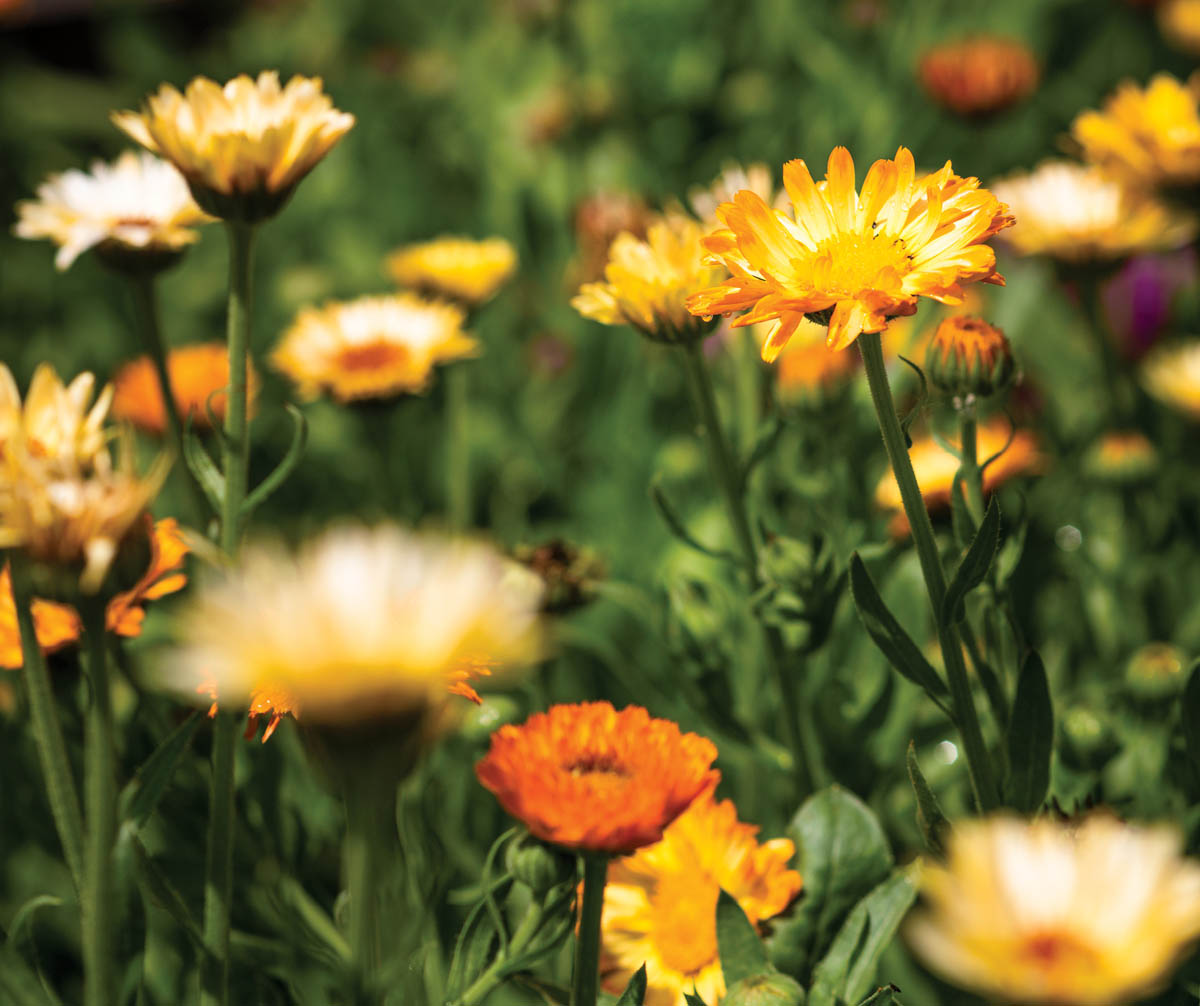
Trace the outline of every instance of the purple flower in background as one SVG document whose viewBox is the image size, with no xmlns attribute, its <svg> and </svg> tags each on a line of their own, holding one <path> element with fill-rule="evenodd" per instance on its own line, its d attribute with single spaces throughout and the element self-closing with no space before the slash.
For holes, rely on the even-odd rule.
<svg viewBox="0 0 1200 1006">
<path fill-rule="evenodd" d="M 1141 357 L 1153 346 L 1170 321 L 1172 301 L 1177 293 L 1191 282 L 1196 270 L 1195 252 L 1190 247 L 1169 253 L 1143 256 L 1132 258 L 1104 288 L 1102 296 L 1105 313 L 1123 354 L 1134 359 Z"/>
</svg>

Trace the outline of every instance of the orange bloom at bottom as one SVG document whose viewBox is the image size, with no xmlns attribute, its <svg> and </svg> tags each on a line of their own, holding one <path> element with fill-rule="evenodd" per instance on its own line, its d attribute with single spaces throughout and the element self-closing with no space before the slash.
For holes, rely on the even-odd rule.
<svg viewBox="0 0 1200 1006">
<path fill-rule="evenodd" d="M 681 731 L 674 722 L 651 718 L 645 709 L 633 705 L 618 712 L 607 702 L 552 706 L 548 712 L 534 714 L 522 726 L 504 726 L 492 735 L 490 751 L 475 767 L 480 782 L 494 794 L 506 811 L 523 822 L 532 834 L 545 841 L 585 852 L 623 854 L 659 841 L 665 828 L 720 777 L 711 767 L 718 751 L 708 739 Z"/>
<path fill-rule="evenodd" d="M 645 962 L 648 985 L 645 1006 L 685 1006 L 684 994 L 695 990 L 706 1003 L 716 1006 L 726 991 L 717 946 L 715 910 L 721 888 L 736 899 L 752 922 L 759 923 L 781 913 L 802 889 L 801 875 L 786 867 L 796 851 L 789 839 L 777 839 L 758 844 L 756 826 L 740 823 L 732 801 L 716 802 L 710 792 L 700 797 L 664 833 L 662 841 L 609 865 L 602 921 L 602 967 L 605 987 L 618 995 L 634 971 Z"/>
</svg>

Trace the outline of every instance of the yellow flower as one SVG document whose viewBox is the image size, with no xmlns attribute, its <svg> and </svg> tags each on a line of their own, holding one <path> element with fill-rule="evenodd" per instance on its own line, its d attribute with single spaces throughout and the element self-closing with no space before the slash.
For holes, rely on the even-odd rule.
<svg viewBox="0 0 1200 1006">
<path fill-rule="evenodd" d="M 263 71 L 256 80 L 242 74 L 221 86 L 206 77 L 196 77 L 182 94 L 168 83 L 147 99 L 143 112 L 114 112 L 112 121 L 140 144 L 174 164 L 189 183 L 201 207 L 220 217 L 258 220 L 277 212 L 298 183 L 354 125 L 354 116 L 334 108 L 319 79 L 295 76 L 282 88 L 277 71 Z"/>
<path fill-rule="evenodd" d="M 1189 241 L 1196 233 L 1195 219 L 1172 210 L 1148 193 L 1133 189 L 1095 167 L 1062 161 L 1042 163 L 1034 172 L 1014 175 L 993 184 L 993 193 L 1009 205 L 1018 222 L 1001 238 L 1021 255 L 1045 254 L 1070 262 L 1115 259 L 1151 251 L 1176 247 Z"/>
<path fill-rule="evenodd" d="M 1200 866 L 1180 857 L 1181 839 L 1172 829 L 1135 827 L 1098 814 L 1075 826 L 1044 819 L 1032 823 L 1006 818 L 959 823 L 951 837 L 948 865 L 927 867 L 922 881 L 929 908 L 910 919 L 906 935 L 919 954 L 947 979 L 1001 1001 L 1041 1006 L 1106 1006 L 1138 999 L 1158 985 L 1200 932 Z"/>
<path fill-rule="evenodd" d="M 1083 465 L 1085 471 L 1099 478 L 1118 482 L 1125 481 L 1134 481 L 1150 474 L 1157 465 L 1158 456 L 1153 443 L 1141 432 L 1134 430 L 1119 430 L 1106 432 L 1091 445 L 1084 456 Z"/>
<path fill-rule="evenodd" d="M 1200 339 L 1156 348 L 1146 357 L 1141 366 L 1141 383 L 1148 393 L 1163 403 L 1196 419 L 1200 419 Z"/>
<path fill-rule="evenodd" d="M 1159 26 L 1164 36 L 1174 45 L 1192 55 L 1200 54 L 1200 0 L 1167 0 L 1158 7 L 1157 16 Z"/>
<path fill-rule="evenodd" d="M 846 148 L 838 147 L 830 155 L 825 183 L 815 184 L 804 161 L 794 159 L 783 166 L 784 184 L 793 206 L 793 216 L 772 209 L 753 192 L 741 192 L 717 211 L 725 227 L 705 239 L 704 246 L 734 274 L 728 282 L 692 295 L 687 308 L 696 315 L 728 314 L 751 309 L 732 324 L 739 326 L 778 319 L 778 327 L 764 346 L 763 359 L 772 361 L 807 314 L 828 315 L 830 348 L 845 349 L 864 331 L 881 332 L 891 317 L 915 313 L 919 295 L 952 304 L 962 303 L 964 283 L 982 281 L 1002 285 L 992 249 L 982 242 L 1012 222 L 1006 207 L 974 179 L 955 176 L 948 162 L 939 172 L 917 178 L 912 154 L 901 146 L 894 160 L 877 160 L 867 174 L 860 196 L 855 190 L 854 164 Z"/>
<path fill-rule="evenodd" d="M 1193 76 L 1186 85 L 1168 74 L 1156 75 L 1144 90 L 1131 82 L 1124 82 L 1106 102 L 1102 111 L 1087 110 L 1075 119 L 1071 131 L 1087 160 L 1136 186 L 1188 187 L 1200 182 L 1200 115 L 1196 106 L 1200 91 L 1200 77 Z"/>
<path fill-rule="evenodd" d="M 642 241 L 629 232 L 619 233 L 610 246 L 604 281 L 584 284 L 570 303 L 583 316 L 608 325 L 631 325 L 656 341 L 670 342 L 692 341 L 703 335 L 706 329 L 686 308 L 687 298 L 721 279 L 725 271 L 705 262 L 702 244 L 703 230 L 697 222 L 677 212 L 656 219 L 648 226 L 646 239 Z"/>
<path fill-rule="evenodd" d="M 55 261 L 58 270 L 66 270 L 81 253 L 97 245 L 102 253 L 126 254 L 132 260 L 144 258 L 161 264 L 172 260 L 199 236 L 192 227 L 210 220 L 193 199 L 182 176 L 171 165 L 149 154 L 126 151 L 112 164 L 96 160 L 88 173 L 75 169 L 51 176 L 37 189 L 37 199 L 18 202 L 14 233 L 21 238 L 48 238 L 59 246 Z"/>
<path fill-rule="evenodd" d="M 1038 82 L 1039 68 L 1032 52 L 1021 42 L 998 37 L 983 36 L 939 45 L 927 51 L 920 59 L 919 72 L 922 83 L 930 95 L 942 105 L 963 116 L 987 115 L 1010 106 L 1031 94 Z"/>
<path fill-rule="evenodd" d="M 471 306 L 488 301 L 512 275 L 517 265 L 516 251 L 508 241 L 498 237 L 482 240 L 457 237 L 442 237 L 429 242 L 402 247 L 388 257 L 385 267 L 396 283 L 432 294 L 439 294 Z"/>
<path fill-rule="evenodd" d="M 187 692 L 209 681 L 221 705 L 251 706 L 256 715 L 265 711 L 264 698 L 284 696 L 289 709 L 301 708 L 306 724 L 344 725 L 413 714 L 423 721 L 440 713 L 460 672 L 485 663 L 496 670 L 529 662 L 539 657 L 538 607 L 541 589 L 535 578 L 483 544 L 417 535 L 394 526 L 373 529 L 345 527 L 325 533 L 293 554 L 262 545 L 244 548 L 237 566 L 226 578 L 204 586 L 181 617 L 183 647 L 171 664 L 178 685 Z"/>
<path fill-rule="evenodd" d="M 478 354 L 479 343 L 462 330 L 465 314 L 459 307 L 407 293 L 365 298 L 347 302 L 331 302 L 320 308 L 304 308 L 271 355 L 272 364 L 296 383 L 301 394 L 311 398 L 326 390 L 340 402 L 422 392 L 428 384 L 435 365 Z"/>
<path fill-rule="evenodd" d="M 65 386 L 50 363 L 42 363 L 36 369 L 23 404 L 15 381 L 7 366 L 0 364 L 0 456 L 23 450 L 38 458 L 48 459 L 65 471 L 87 471 L 109 464 L 107 449 L 109 435 L 103 426 L 114 395 L 110 386 L 106 386 L 92 404 L 95 381 L 91 373 L 82 373 Z"/>
<path fill-rule="evenodd" d="M 779 397 L 786 404 L 819 404 L 848 383 L 857 366 L 857 355 L 832 351 L 826 344 L 826 330 L 821 326 L 806 319 L 800 325 L 787 345 L 777 358 L 776 378 Z M 760 345 L 768 339 L 775 326 L 771 323 L 764 323 L 751 328 Z"/>
<path fill-rule="evenodd" d="M 609 865 L 602 920 L 602 965 L 605 987 L 618 994 L 636 969 L 645 961 L 647 972 L 647 1006 L 683 1006 L 693 987 L 705 1002 L 717 1006 L 725 992 L 716 939 L 715 914 L 719 891 L 724 889 L 737 900 L 752 922 L 759 923 L 781 913 L 802 889 L 801 875 L 787 867 L 796 850 L 789 839 L 777 839 L 758 844 L 756 826 L 740 823 L 732 801 L 715 802 L 710 791 L 698 799 L 664 831 L 662 840 Z"/>
</svg>

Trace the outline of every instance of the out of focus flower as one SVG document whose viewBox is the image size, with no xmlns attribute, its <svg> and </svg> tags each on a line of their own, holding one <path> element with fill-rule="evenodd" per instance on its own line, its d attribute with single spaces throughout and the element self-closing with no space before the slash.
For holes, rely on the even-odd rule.
<svg viewBox="0 0 1200 1006">
<path fill-rule="evenodd" d="M 688 194 L 689 203 L 693 212 L 705 225 L 706 231 L 720 226 L 717 216 L 717 209 L 724 203 L 732 201 L 739 191 L 748 190 L 758 195 L 764 202 L 777 208 L 784 208 L 786 204 L 786 192 L 776 190 L 770 167 L 761 163 L 754 163 L 744 167 L 740 164 L 732 163 L 725 166 L 720 176 L 708 187 L 695 187 Z"/>
<path fill-rule="evenodd" d="M 1181 838 L 1170 828 L 1135 827 L 1098 814 L 1075 826 L 1047 819 L 1029 822 L 1006 818 L 958 823 L 951 836 L 947 866 L 928 865 L 922 883 L 929 908 L 911 918 L 906 929 L 909 941 L 926 962 L 952 982 L 1006 1002 L 1068 1006 L 1108 1006 L 1141 998 L 1159 984 L 1200 932 L 1200 866 L 1181 857 Z"/>
<path fill-rule="evenodd" d="M 217 700 L 263 715 L 283 704 L 301 711 L 306 723 L 344 726 L 410 716 L 423 723 L 440 715 L 456 675 L 481 663 L 497 669 L 528 663 L 539 656 L 538 607 L 541 590 L 535 579 L 485 545 L 418 535 L 391 526 L 374 528 L 344 528 L 331 530 L 293 554 L 261 545 L 243 548 L 238 566 L 223 579 L 202 587 L 181 617 L 183 646 L 172 663 L 177 683 L 188 689 L 210 682 Z"/>
<path fill-rule="evenodd" d="M 1200 419 L 1200 339 L 1170 344 L 1154 350 L 1143 360 L 1141 368 L 1141 383 L 1148 393 L 1165 404 L 1196 419 Z"/>
<path fill-rule="evenodd" d="M 481 240 L 458 237 L 442 237 L 429 242 L 402 247 L 387 258 L 386 267 L 389 274 L 399 285 L 413 288 L 427 294 L 443 296 L 473 307 L 489 300 L 512 275 L 517 265 L 516 251 L 507 240 L 497 237 Z"/>
<path fill-rule="evenodd" d="M 1007 108 L 1030 95 L 1037 86 L 1039 75 L 1038 63 L 1028 46 L 1018 41 L 999 37 L 982 36 L 943 44 L 927 50 L 920 59 L 919 73 L 922 84 L 934 100 L 960 115 L 967 116 L 985 115 Z"/>
<path fill-rule="evenodd" d="M 787 866 L 796 851 L 790 839 L 777 839 L 758 844 L 756 826 L 740 823 L 732 801 L 716 802 L 711 793 L 704 793 L 664 831 L 662 840 L 609 864 L 602 919 L 601 967 L 605 987 L 618 995 L 634 972 L 645 962 L 647 974 L 646 1006 L 685 1006 L 684 994 L 695 991 L 706 1003 L 719 1004 L 726 990 L 718 953 L 715 919 L 719 891 L 724 890 L 736 899 L 752 923 L 763 922 L 781 913 L 802 890 L 801 875 Z"/>
<path fill-rule="evenodd" d="M 804 160 L 788 161 L 783 170 L 784 184 L 793 205 L 794 218 L 770 208 L 760 197 L 746 190 L 717 210 L 725 227 L 703 240 L 708 251 L 734 274 L 728 282 L 692 295 L 687 308 L 700 317 L 751 309 L 733 323 L 736 327 L 776 319 L 780 323 L 763 348 L 763 359 L 773 361 L 806 315 L 817 315 L 829 325 L 828 343 L 832 349 L 845 349 L 864 331 L 879 332 L 893 316 L 914 314 L 919 295 L 954 304 L 962 302 L 962 284 L 979 281 L 1002 284 L 988 238 L 1013 222 L 1004 205 L 974 179 L 955 176 L 948 162 L 939 172 L 917 178 L 912 154 L 901 146 L 894 160 L 877 160 L 867 174 L 860 196 L 855 190 L 854 164 L 848 150 L 839 146 L 830 155 L 825 185 L 815 185 Z"/>
<path fill-rule="evenodd" d="M 1200 54 L 1200 0 L 1167 0 L 1158 6 L 1157 15 L 1158 23 L 1163 34 L 1170 42 L 1178 48 L 1193 55 Z"/>
<path fill-rule="evenodd" d="M 562 614 L 584 606 L 593 599 L 596 584 L 605 574 L 604 564 L 591 549 L 582 549 L 560 539 L 555 539 L 539 545 L 518 547 L 514 552 L 514 558 L 526 566 L 544 582 L 546 588 L 543 597 L 543 608 L 547 613 Z"/>
<path fill-rule="evenodd" d="M 570 303 L 583 316 L 608 325 L 630 325 L 655 341 L 671 343 L 692 342 L 704 335 L 707 327 L 689 313 L 686 302 L 689 297 L 719 280 L 725 274 L 722 268 L 707 263 L 701 241 L 703 231 L 699 223 L 680 213 L 670 213 L 649 224 L 646 241 L 626 232 L 617 236 L 610 246 L 604 281 L 584 284 Z"/>
<path fill-rule="evenodd" d="M 54 261 L 59 270 L 66 270 L 83 251 L 93 248 L 133 264 L 143 260 L 150 269 L 170 263 L 199 236 L 193 227 L 210 220 L 193 199 L 182 176 L 173 166 L 149 154 L 127 151 L 111 164 L 95 160 L 90 171 L 71 170 L 51 176 L 37 189 L 37 199 L 18 202 L 15 235 L 29 239 L 48 238 L 59 247 Z"/>
<path fill-rule="evenodd" d="M 182 94 L 168 83 L 148 98 L 142 112 L 113 112 L 113 122 L 140 144 L 174 164 L 184 176 L 200 206 L 217 217 L 254 221 L 267 218 L 279 210 L 297 185 L 356 122 L 353 115 L 337 110 L 323 90 L 321 79 L 295 76 L 283 87 L 276 71 L 264 71 L 255 79 L 241 74 L 222 86 L 205 77 L 195 77 Z"/>
<path fill-rule="evenodd" d="M 1193 76 L 1186 84 L 1167 74 L 1158 74 L 1144 90 L 1131 82 L 1122 83 L 1100 111 L 1088 110 L 1078 116 L 1072 126 L 1072 135 L 1080 145 L 1086 159 L 1127 182 L 1145 187 L 1187 188 L 1200 183 L 1200 114 L 1196 105 L 1200 94 L 1200 76 Z"/>
<path fill-rule="evenodd" d="M 714 745 L 702 736 L 681 732 L 674 722 L 651 718 L 643 707 L 630 706 L 618 712 L 608 702 L 553 706 L 545 713 L 536 713 L 520 726 L 506 725 L 493 734 L 488 754 L 476 765 L 476 774 L 509 814 L 522 821 L 533 835 L 553 844 L 586 852 L 624 854 L 661 840 L 664 830 L 704 791 L 716 784 L 719 774 L 710 767 L 718 754 Z"/>
<path fill-rule="evenodd" d="M 34 598 L 31 605 L 35 634 L 41 649 L 46 654 L 53 653 L 76 642 L 80 637 L 82 630 L 81 620 L 75 609 L 66 604 Z M 23 667 L 23 658 L 16 605 L 12 589 L 9 565 L 5 563 L 0 573 L 0 667 L 13 670 Z"/>
<path fill-rule="evenodd" d="M 1156 343 L 1171 322 L 1172 302 L 1176 294 L 1190 284 L 1196 274 L 1196 258 L 1194 250 L 1189 247 L 1172 253 L 1141 256 L 1131 259 L 1104 285 L 1101 292 L 1105 315 L 1113 332 L 1119 336 L 1125 356 L 1135 358 L 1142 356 Z"/>
<path fill-rule="evenodd" d="M 434 366 L 478 354 L 479 343 L 463 331 L 464 311 L 456 305 L 430 300 L 411 292 L 391 295 L 367 297 L 302 310 L 270 356 L 274 366 L 297 384 L 300 395 L 311 398 L 325 391 L 341 402 L 421 392 L 428 386 Z"/>
<path fill-rule="evenodd" d="M 167 368 L 176 410 L 196 431 L 210 428 L 210 412 L 220 422 L 224 417 L 229 370 L 227 349 L 223 343 L 201 343 L 172 348 L 167 355 Z M 148 356 L 141 356 L 123 365 L 113 378 L 114 395 L 111 412 L 113 419 L 129 422 L 143 431 L 158 436 L 165 434 L 167 417 L 160 385 L 154 365 Z M 260 382 L 252 364 L 247 362 L 247 398 L 252 407 Z"/>
<path fill-rule="evenodd" d="M 994 194 L 1009 205 L 1017 221 L 1014 227 L 1002 235 L 1002 240 L 1021 255 L 1047 255 L 1070 262 L 1117 259 L 1145 252 L 1178 247 L 1196 235 L 1196 220 L 1171 209 L 1146 192 L 1133 189 L 1095 167 L 1060 161 L 1043 163 L 1034 172 L 1015 175 L 993 184 Z"/>
<path fill-rule="evenodd" d="M 1005 389 L 1016 375 L 1016 365 L 1009 341 L 1001 330 L 979 318 L 968 316 L 954 316 L 940 322 L 925 352 L 926 373 L 934 387 L 958 399 L 985 398 Z"/>
<path fill-rule="evenodd" d="M 1112 482 L 1130 482 L 1144 478 L 1152 472 L 1157 464 L 1157 453 L 1151 441 L 1139 431 L 1113 431 L 1104 434 L 1090 447 L 1084 457 L 1083 464 L 1085 471 L 1097 478 Z"/>
<path fill-rule="evenodd" d="M 8 452 L 10 443 L 15 442 L 39 458 L 48 458 L 65 467 L 87 471 L 107 462 L 108 434 L 103 426 L 112 401 L 112 389 L 106 386 L 93 404 L 94 376 L 86 372 L 76 376 L 69 385 L 64 385 L 51 364 L 43 363 L 36 368 L 23 404 L 15 380 L 6 365 L 0 364 L 0 453 Z"/>
<path fill-rule="evenodd" d="M 579 263 L 570 271 L 577 281 L 570 285 L 602 279 L 608 258 L 608 250 L 614 239 L 624 231 L 639 239 L 645 238 L 647 225 L 654 220 L 654 216 L 640 199 L 624 193 L 597 192 L 584 199 L 575 210 L 574 226 L 579 252 Z"/>
<path fill-rule="evenodd" d="M 1175 645 L 1164 642 L 1153 642 L 1140 647 L 1130 659 L 1126 667 L 1125 679 L 1132 692 L 1140 698 L 1154 700 L 1168 699 L 1177 694 L 1184 686 L 1187 663 L 1186 655 Z"/>
<path fill-rule="evenodd" d="M 1007 421 L 1001 418 L 982 423 L 977 430 L 977 459 L 981 466 L 998 454 L 983 470 L 984 491 L 990 491 L 1017 476 L 1037 472 L 1043 463 L 1034 434 L 1026 430 L 1012 431 Z M 930 436 L 914 438 L 909 454 L 926 506 L 931 509 L 949 507 L 954 479 L 961 461 Z M 903 502 L 893 474 L 889 470 L 876 486 L 875 499 L 878 506 L 895 512 L 890 527 L 893 535 L 902 536 L 909 532 L 909 526 L 903 512 Z"/>
<path fill-rule="evenodd" d="M 846 385 L 858 366 L 857 355 L 833 351 L 826 345 L 826 330 L 814 322 L 803 320 L 776 360 L 776 386 L 780 400 L 787 405 L 804 405 L 821 404 Z M 765 323 L 753 327 L 752 331 L 761 343 L 766 341 L 775 325 Z"/>
</svg>

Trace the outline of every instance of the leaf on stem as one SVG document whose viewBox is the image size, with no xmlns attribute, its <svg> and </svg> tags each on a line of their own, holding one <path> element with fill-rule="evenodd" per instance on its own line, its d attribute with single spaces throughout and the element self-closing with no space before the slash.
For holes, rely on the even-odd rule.
<svg viewBox="0 0 1200 1006">
<path fill-rule="evenodd" d="M 976 535 L 954 574 L 948 587 L 939 613 L 942 624 L 949 627 L 964 618 L 963 601 L 967 594 L 983 581 L 996 553 L 999 542 L 1000 512 L 997 498 L 993 496 Z"/>
<path fill-rule="evenodd" d="M 716 926 L 719 956 L 725 982 L 727 987 L 746 977 L 759 974 L 770 969 L 767 951 L 756 930 L 735 898 L 721 889 L 716 908 Z"/>
<path fill-rule="evenodd" d="M 709 547 L 701 543 L 688 531 L 679 515 L 667 498 L 659 485 L 656 483 L 651 485 L 650 492 L 653 503 L 672 534 L 684 544 L 698 552 L 712 558 L 737 563 L 742 561 L 727 551 Z"/>
<path fill-rule="evenodd" d="M 182 434 L 182 446 L 185 463 L 214 509 L 219 511 L 224 498 L 225 486 L 224 477 L 212 459 L 198 436 L 192 432 L 188 422 Z"/>
<path fill-rule="evenodd" d="M 1194 769 L 1200 775 L 1200 658 L 1191 665 L 1186 684 L 1180 699 L 1181 707 L 1181 718 L 1187 755 Z"/>
<path fill-rule="evenodd" d="M 120 798 L 120 819 L 131 821 L 138 829 L 144 825 L 156 808 L 181 760 L 187 752 L 194 736 L 204 719 L 199 711 L 194 711 L 185 721 L 175 728 L 136 771 L 132 779 L 125 785 Z"/>
<path fill-rule="evenodd" d="M 1010 769 L 1006 787 L 1006 799 L 1010 806 L 1022 813 L 1031 814 L 1041 806 L 1049 789 L 1054 729 L 1052 703 L 1044 665 L 1036 651 L 1031 651 L 1025 660 L 1019 676 L 1007 738 Z"/>
<path fill-rule="evenodd" d="M 279 463 L 272 471 L 244 500 L 241 507 L 241 516 L 243 521 L 248 521 L 254 511 L 277 490 L 296 468 L 302 457 L 307 438 L 307 421 L 303 413 L 293 404 L 287 403 L 285 407 L 293 420 L 293 436 L 286 453 Z"/>
<path fill-rule="evenodd" d="M 647 984 L 646 968 L 644 962 L 631 977 L 626 987 L 614 1006 L 644 1006 Z"/>
<path fill-rule="evenodd" d="M 944 835 L 950 830 L 950 823 L 941 809 L 936 797 L 921 771 L 916 754 L 914 742 L 910 741 L 906 755 L 906 762 L 910 781 L 916 797 L 916 820 L 926 844 L 931 853 L 941 859 L 945 857 Z"/>
</svg>

